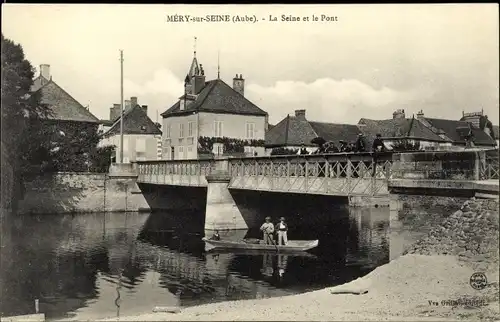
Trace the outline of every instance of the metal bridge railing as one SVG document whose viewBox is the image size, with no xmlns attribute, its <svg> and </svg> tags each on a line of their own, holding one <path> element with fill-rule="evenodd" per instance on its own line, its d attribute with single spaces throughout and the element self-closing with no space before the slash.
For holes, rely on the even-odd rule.
<svg viewBox="0 0 500 322">
<path fill-rule="evenodd" d="M 158 161 L 145 161 L 137 164 L 138 174 L 141 175 L 170 175 L 205 176 L 211 174 L 215 168 L 215 160 L 174 160 L 170 161 L 164 160 Z"/>
<path fill-rule="evenodd" d="M 266 157 L 244 158 L 235 158 L 229 159 L 229 172 L 232 177 L 245 176 L 261 176 L 284 177 L 318 177 L 341 178 L 366 178 L 389 179 L 392 162 L 391 158 L 392 154 L 387 153 L 377 155 L 375 159 L 371 153 L 362 154 L 346 153 L 341 153 L 337 154 L 296 156 L 280 156 Z"/>
<path fill-rule="evenodd" d="M 480 179 L 485 180 L 492 179 L 496 179 L 496 180 L 500 179 L 499 160 L 499 150 L 490 150 L 485 152 L 484 162 L 481 162 L 480 169 Z"/>
</svg>

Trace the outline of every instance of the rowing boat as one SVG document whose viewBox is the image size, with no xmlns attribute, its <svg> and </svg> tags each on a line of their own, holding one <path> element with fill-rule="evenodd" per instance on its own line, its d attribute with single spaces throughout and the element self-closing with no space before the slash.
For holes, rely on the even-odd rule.
<svg viewBox="0 0 500 322">
<path fill-rule="evenodd" d="M 257 250 L 276 251 L 285 253 L 286 252 L 301 252 L 310 250 L 318 246 L 319 242 L 318 240 L 288 240 L 287 245 L 271 245 L 263 244 L 262 241 L 259 243 L 251 243 L 243 241 L 215 240 L 211 240 L 205 237 L 202 239 L 205 243 L 205 250 L 209 251 L 213 249 L 234 249 Z"/>
<path fill-rule="evenodd" d="M 275 247 L 271 250 L 247 249 L 238 249 L 216 248 L 208 250 L 206 254 L 211 256 L 228 254 L 240 256 L 249 256 L 272 255 L 277 255 L 277 251 Z M 308 258 L 313 259 L 318 257 L 314 254 L 309 252 L 303 251 L 289 251 L 285 254 L 297 257 Z"/>
</svg>

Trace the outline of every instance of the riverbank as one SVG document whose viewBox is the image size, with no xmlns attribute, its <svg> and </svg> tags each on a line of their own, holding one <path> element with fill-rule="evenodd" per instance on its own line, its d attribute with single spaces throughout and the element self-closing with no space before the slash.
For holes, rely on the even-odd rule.
<svg viewBox="0 0 500 322">
<path fill-rule="evenodd" d="M 470 200 L 463 205 L 462 209 L 439 221 L 429 234 L 410 247 L 407 254 L 383 266 L 379 267 L 364 277 L 343 285 L 303 294 L 265 299 L 225 302 L 182 309 L 180 313 L 154 313 L 108 320 L 112 321 L 154 321 L 249 320 L 339 320 L 460 320 L 464 319 L 483 320 L 499 320 L 498 290 L 498 201 L 486 200 Z M 472 274 L 479 271 L 484 272 L 488 280 L 486 287 L 480 291 L 471 287 L 470 280 Z M 331 294 L 340 291 L 368 292 L 362 295 L 344 294 Z"/>
</svg>

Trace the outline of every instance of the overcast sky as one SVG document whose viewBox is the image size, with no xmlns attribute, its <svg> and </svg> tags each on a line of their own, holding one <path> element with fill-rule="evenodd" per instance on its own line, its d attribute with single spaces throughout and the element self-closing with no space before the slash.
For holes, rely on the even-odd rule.
<svg viewBox="0 0 500 322">
<path fill-rule="evenodd" d="M 124 97 L 138 96 L 139 104 L 149 105 L 149 116 L 154 120 L 183 94 L 183 81 L 192 60 L 194 37 L 197 36 L 197 56 L 209 80 L 217 77 L 217 57 L 220 50 L 221 78 L 230 85 L 235 74 L 242 74 L 246 80 L 245 96 L 270 114 L 270 123 L 277 122 L 296 109 L 305 109 L 309 120 L 356 124 L 361 117 L 376 119 L 391 118 L 394 109 L 401 108 L 410 116 L 422 109 L 427 116 L 460 119 L 462 111 L 471 112 L 484 110 L 495 125 L 499 123 L 499 65 L 498 4 L 452 5 L 316 5 L 312 6 L 272 5 L 203 6 L 199 5 L 24 5 L 4 4 L 2 12 L 2 31 L 6 37 L 22 45 L 27 57 L 37 69 L 41 63 L 51 64 L 52 79 L 84 105 L 90 104 L 91 111 L 99 118 L 108 118 L 111 105 L 120 101 L 120 72 L 119 49 L 124 49 Z M 166 22 L 166 16 L 175 14 L 202 16 L 210 14 L 255 15 L 260 21 L 253 23 L 216 22 L 178 23 Z M 280 18 L 282 14 L 302 17 L 314 15 L 337 16 L 337 22 L 269 22 L 269 14 Z"/>
</svg>

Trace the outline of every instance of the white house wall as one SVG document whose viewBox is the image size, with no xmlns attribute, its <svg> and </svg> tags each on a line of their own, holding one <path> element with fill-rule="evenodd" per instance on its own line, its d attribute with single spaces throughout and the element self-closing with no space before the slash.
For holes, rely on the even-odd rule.
<svg viewBox="0 0 500 322">
<path fill-rule="evenodd" d="M 123 153 L 124 159 L 124 163 L 128 163 L 143 160 L 158 160 L 158 155 L 157 148 L 159 136 L 154 135 L 134 134 L 124 134 Z M 116 145 L 116 150 L 117 162 L 120 155 L 120 134 L 104 138 L 100 141 L 99 146 L 112 145 Z"/>
<path fill-rule="evenodd" d="M 265 136 L 265 127 L 266 120 L 265 116 L 253 116 L 209 113 L 202 112 L 196 114 L 164 118 L 162 126 L 163 132 L 163 153 L 162 158 L 168 160 L 172 160 L 172 146 L 174 149 L 174 159 L 193 159 L 197 158 L 198 137 L 202 136 L 211 137 L 215 137 L 214 126 L 215 121 L 222 121 L 222 131 L 221 136 L 237 139 L 247 139 L 246 123 L 254 123 L 254 135 L 253 139 L 260 140 L 264 140 Z M 264 155 L 264 148 L 251 149 L 259 155 Z M 189 122 L 193 122 L 193 129 L 192 136 L 189 136 Z M 183 124 L 183 137 L 180 137 L 180 124 Z"/>
</svg>

